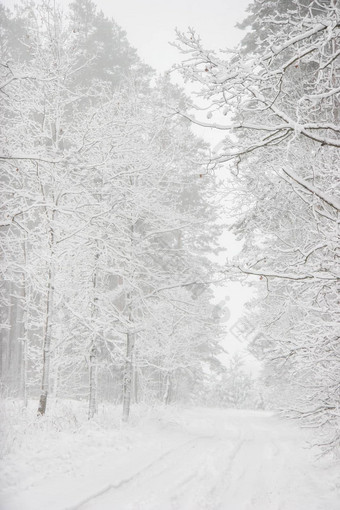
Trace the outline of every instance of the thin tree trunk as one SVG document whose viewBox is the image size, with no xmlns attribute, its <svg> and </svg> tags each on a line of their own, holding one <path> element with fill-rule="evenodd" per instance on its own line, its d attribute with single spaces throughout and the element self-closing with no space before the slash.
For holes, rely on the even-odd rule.
<svg viewBox="0 0 340 510">
<path fill-rule="evenodd" d="M 11 389 L 19 396 L 21 395 L 21 378 L 17 376 L 20 375 L 22 370 L 22 353 L 23 347 L 22 343 L 23 333 L 23 309 L 24 289 L 20 282 L 15 284 L 13 298 L 13 312 L 11 326 L 11 337 L 10 344 L 11 360 L 9 368 L 10 384 Z"/>
<path fill-rule="evenodd" d="M 97 407 L 97 374 L 96 349 L 94 344 L 92 344 L 89 360 L 89 400 L 88 419 L 92 419 L 96 413 Z"/>
<path fill-rule="evenodd" d="M 138 374 L 136 365 L 135 360 L 135 350 L 133 350 L 132 357 L 132 383 L 133 399 L 133 403 L 138 403 L 139 396 L 138 387 Z"/>
<path fill-rule="evenodd" d="M 27 367 L 28 347 L 27 328 L 28 312 L 27 308 L 28 304 L 27 301 L 26 282 L 24 277 L 24 305 L 23 328 L 22 346 L 21 361 L 21 395 L 23 402 L 24 407 L 27 407 L 28 396 L 27 395 Z"/>
<path fill-rule="evenodd" d="M 51 317 L 53 294 L 54 289 L 53 286 L 53 281 L 54 277 L 52 265 L 53 263 L 51 259 L 48 276 L 47 300 L 46 305 L 46 311 L 44 332 L 43 349 L 43 360 L 41 393 L 39 401 L 38 415 L 44 415 L 46 410 L 48 394 L 49 385 L 50 369 L 50 364 L 51 332 Z"/>
<path fill-rule="evenodd" d="M 55 234 L 53 226 L 55 221 L 56 209 L 54 208 L 50 217 L 48 213 L 47 206 L 46 204 L 45 209 L 46 219 L 49 226 L 49 240 L 50 258 L 48 272 L 48 279 L 46 305 L 46 312 L 44 328 L 43 349 L 42 383 L 37 415 L 44 415 L 46 410 L 49 387 L 50 371 L 51 345 L 51 321 L 53 306 L 55 260 L 54 256 L 55 242 Z M 40 183 L 42 197 L 45 201 L 47 205 L 47 200 L 46 193 L 41 181 L 37 164 L 37 176 Z M 55 204 L 54 195 L 53 197 L 53 201 Z"/>
<path fill-rule="evenodd" d="M 170 403 L 171 399 L 171 377 L 169 373 L 170 372 L 167 372 L 165 380 L 165 390 L 163 400 L 163 402 L 167 405 Z"/>
<path fill-rule="evenodd" d="M 9 327 L 8 331 L 7 350 L 7 377 L 10 373 L 12 362 L 12 351 L 14 344 L 14 337 L 13 333 L 15 321 L 14 304 L 13 296 L 14 290 L 14 285 L 11 281 L 10 286 L 9 297 L 10 301 L 9 310 Z"/>
<path fill-rule="evenodd" d="M 23 403 L 24 407 L 27 407 L 28 403 L 27 379 L 27 348 L 27 343 L 26 328 L 25 331 L 25 336 L 23 342 L 22 364 L 22 395 Z"/>
<path fill-rule="evenodd" d="M 122 421 L 127 422 L 129 418 L 131 401 L 132 385 L 133 363 L 133 358 L 132 360 L 133 352 L 133 335 L 127 332 L 126 354 L 126 358 L 123 376 L 123 412 Z"/>
<path fill-rule="evenodd" d="M 95 320 L 98 314 L 97 280 L 97 267 L 99 256 L 99 250 L 95 255 L 95 263 L 92 282 L 93 282 L 93 301 L 91 314 L 93 323 L 94 330 L 91 344 L 90 348 L 89 363 L 89 396 L 88 419 L 92 419 L 95 414 L 96 414 L 98 406 L 97 404 L 98 388 L 98 381 L 97 358 L 97 349 L 96 326 Z M 96 241 L 97 247 L 98 251 L 98 245 Z"/>
<path fill-rule="evenodd" d="M 134 337 L 130 330 L 126 334 L 126 357 L 123 375 L 123 410 L 122 421 L 127 422 L 129 418 L 133 385 L 133 359 Z M 133 215 L 131 211 L 130 225 L 129 229 L 130 233 L 130 266 L 129 271 L 130 275 L 130 279 L 133 279 L 134 271 L 133 264 L 135 259 L 134 246 L 134 224 Z M 131 328 L 133 323 L 132 296 L 131 289 L 126 294 L 126 309 L 128 312 L 128 320 L 129 328 Z M 131 186 L 135 185 L 135 179 L 130 176 L 130 182 Z"/>
<path fill-rule="evenodd" d="M 57 401 L 58 395 L 59 379 L 60 365 L 58 361 L 55 364 L 54 362 L 52 379 L 53 381 L 53 387 L 52 396 L 51 394 L 54 403 Z M 60 360 L 59 355 L 58 353 L 55 357 L 56 360 Z M 57 338 L 59 338 L 58 335 Z"/>
<path fill-rule="evenodd" d="M 27 280 L 25 272 L 23 275 L 23 306 L 24 310 L 23 317 L 23 328 L 22 349 L 21 372 L 21 394 L 23 401 L 24 407 L 27 407 L 28 402 L 27 379 L 27 373 L 28 351 L 28 323 L 30 298 L 27 286 Z M 24 257 L 24 266 L 26 269 L 27 259 L 27 238 L 26 238 L 23 245 Z"/>
</svg>

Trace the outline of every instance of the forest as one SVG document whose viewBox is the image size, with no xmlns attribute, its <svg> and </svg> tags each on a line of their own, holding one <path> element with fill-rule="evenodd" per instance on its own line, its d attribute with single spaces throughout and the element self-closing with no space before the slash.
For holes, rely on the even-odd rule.
<svg viewBox="0 0 340 510">
<path fill-rule="evenodd" d="M 116 442 L 138 444 L 137 421 L 185 426 L 185 434 L 209 435 L 216 420 L 229 421 L 233 433 L 245 426 L 248 409 L 252 421 L 270 419 L 287 420 L 287 427 L 302 427 L 318 452 L 337 464 L 340 450 L 339 238 L 340 60 L 340 6 L 338 0 L 252 0 L 237 27 L 244 32 L 240 44 L 232 49 L 208 49 L 196 29 L 174 30 L 172 43 L 179 57 L 168 73 L 159 74 L 140 58 L 123 28 L 100 10 L 92 0 L 73 0 L 62 5 L 50 0 L 26 0 L 11 8 L 0 4 L 0 91 L 2 120 L 0 133 L 1 283 L 0 394 L 3 403 L 3 458 L 22 448 L 27 458 L 46 435 L 46 451 L 64 442 L 47 434 L 86 433 L 102 430 L 101 449 L 112 432 Z M 247 338 L 248 353 L 261 364 L 260 374 L 249 373 L 240 356 L 229 353 L 230 323 L 225 324 L 226 303 L 216 297 L 216 284 L 227 288 L 233 282 L 253 291 L 238 324 L 254 328 Z M 208 491 L 190 505 L 184 498 L 167 507 L 162 499 L 126 507 L 120 498 L 115 509 L 227 509 L 221 490 L 208 508 Z M 111 508 L 113 499 L 91 504 L 92 496 L 77 505 L 68 501 L 59 507 L 40 499 L 31 509 Z M 252 503 L 231 498 L 232 510 L 280 508 L 272 501 L 253 498 Z M 227 229 L 240 247 L 238 255 L 222 259 L 221 237 Z M 334 501 L 317 507 L 318 492 L 311 502 L 292 500 L 290 510 L 333 508 Z M 10 488 L 22 458 L 5 470 Z M 220 140 L 214 148 L 204 137 L 205 130 Z M 29 510 L 30 506 L 14 506 L 9 498 L 7 509 Z M 200 443 L 202 456 L 212 446 Z"/>
</svg>

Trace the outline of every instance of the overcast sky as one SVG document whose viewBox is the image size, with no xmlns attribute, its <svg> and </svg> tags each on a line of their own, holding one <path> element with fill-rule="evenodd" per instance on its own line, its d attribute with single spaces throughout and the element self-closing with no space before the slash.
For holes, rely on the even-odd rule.
<svg viewBox="0 0 340 510">
<path fill-rule="evenodd" d="M 174 31 L 176 27 L 183 31 L 189 26 L 195 28 L 202 38 L 205 45 L 214 48 L 220 48 L 233 47 L 242 38 L 242 31 L 235 28 L 236 23 L 244 18 L 248 0 L 102 0 L 97 0 L 97 5 L 108 17 L 113 17 L 122 28 L 127 32 L 128 40 L 138 51 L 141 58 L 158 71 L 164 71 L 173 65 L 179 58 L 177 50 L 169 45 L 169 41 L 174 41 L 175 37 Z"/>
</svg>

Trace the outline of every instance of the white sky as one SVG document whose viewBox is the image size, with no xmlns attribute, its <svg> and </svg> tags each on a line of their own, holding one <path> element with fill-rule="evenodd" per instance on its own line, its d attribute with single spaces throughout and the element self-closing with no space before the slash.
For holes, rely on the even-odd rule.
<svg viewBox="0 0 340 510">
<path fill-rule="evenodd" d="M 175 40 L 175 27 L 184 32 L 189 26 L 194 28 L 201 36 L 206 46 L 213 48 L 220 48 L 233 47 L 242 38 L 242 31 L 235 28 L 235 24 L 243 19 L 245 15 L 245 9 L 250 0 L 115 0 L 96 0 L 97 5 L 108 17 L 113 17 L 120 26 L 127 32 L 128 40 L 138 51 L 141 58 L 158 71 L 162 72 L 171 67 L 178 59 L 178 51 L 168 43 Z"/>
</svg>

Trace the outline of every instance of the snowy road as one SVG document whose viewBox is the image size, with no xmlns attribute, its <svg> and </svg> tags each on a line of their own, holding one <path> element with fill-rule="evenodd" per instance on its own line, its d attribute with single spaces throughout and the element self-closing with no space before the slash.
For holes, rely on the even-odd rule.
<svg viewBox="0 0 340 510">
<path fill-rule="evenodd" d="M 85 451 L 79 452 L 82 462 L 65 474 L 45 477 L 18 492 L 3 494 L 1 510 L 202 510 L 339 510 L 340 503 L 334 489 L 334 471 L 325 464 L 314 464 L 313 453 L 306 447 L 304 433 L 292 424 L 263 412 L 214 410 L 197 409 L 184 412 L 181 422 L 160 422 L 157 426 L 145 427 L 125 453 L 103 449 L 97 452 L 97 456 L 88 458 Z"/>
</svg>

